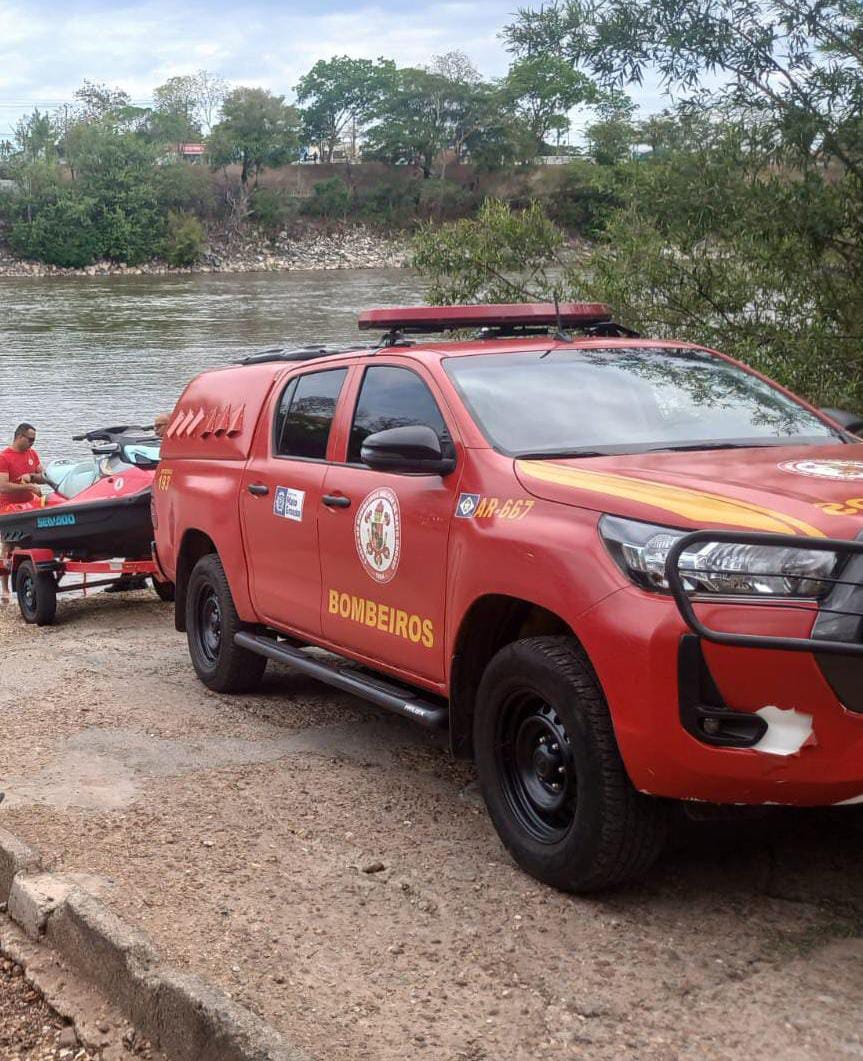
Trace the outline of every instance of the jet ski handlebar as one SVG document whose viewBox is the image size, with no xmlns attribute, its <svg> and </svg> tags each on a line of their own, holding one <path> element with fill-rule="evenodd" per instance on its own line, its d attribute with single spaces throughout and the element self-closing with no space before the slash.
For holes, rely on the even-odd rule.
<svg viewBox="0 0 863 1061">
<path fill-rule="evenodd" d="M 119 436 L 135 433 L 145 434 L 154 430 L 154 425 L 122 425 L 95 429 L 79 435 L 72 436 L 73 441 L 117 441 Z"/>
</svg>

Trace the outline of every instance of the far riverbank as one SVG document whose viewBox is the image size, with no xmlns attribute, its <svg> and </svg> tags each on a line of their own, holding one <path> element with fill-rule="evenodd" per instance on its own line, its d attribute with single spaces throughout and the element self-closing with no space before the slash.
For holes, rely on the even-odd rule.
<svg viewBox="0 0 863 1061">
<path fill-rule="evenodd" d="M 158 259 L 132 266 L 121 263 L 102 261 L 80 268 L 66 268 L 16 258 L 0 242 L 0 277 L 19 277 L 179 275 L 198 273 L 233 273 L 404 268 L 408 263 L 407 240 L 385 236 L 359 225 L 333 230 L 307 228 L 299 237 L 283 233 L 273 244 L 252 237 L 236 237 L 229 241 L 212 238 L 199 263 L 189 267 L 173 267 Z"/>
</svg>

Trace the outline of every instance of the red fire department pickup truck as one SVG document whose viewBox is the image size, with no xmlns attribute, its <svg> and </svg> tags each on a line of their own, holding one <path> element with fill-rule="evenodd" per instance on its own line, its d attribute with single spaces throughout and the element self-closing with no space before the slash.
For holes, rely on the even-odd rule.
<svg viewBox="0 0 863 1061">
<path fill-rule="evenodd" d="M 220 693 L 252 690 L 273 658 L 431 727 L 447 727 L 455 756 L 474 758 L 490 815 L 506 847 L 525 870 L 562 890 L 596 890 L 644 871 L 660 851 L 671 799 L 734 804 L 830 805 L 863 802 L 863 445 L 836 422 L 742 364 L 691 343 L 643 340 L 613 323 L 604 305 L 417 307 L 366 312 L 359 325 L 386 333 L 374 346 L 265 353 L 194 378 L 171 415 L 153 495 L 157 564 L 176 588 L 176 618 L 201 681 Z M 408 336 L 462 329 L 437 342 Z M 458 338 L 468 328 L 482 329 L 475 340 Z"/>
</svg>

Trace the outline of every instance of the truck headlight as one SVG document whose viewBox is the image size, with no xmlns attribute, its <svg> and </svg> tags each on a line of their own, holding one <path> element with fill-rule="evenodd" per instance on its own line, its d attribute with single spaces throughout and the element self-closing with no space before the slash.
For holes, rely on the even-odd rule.
<svg viewBox="0 0 863 1061">
<path fill-rule="evenodd" d="M 832 584 L 823 580 L 831 577 L 837 566 L 837 555 L 834 551 L 728 542 L 708 542 L 695 544 L 680 555 L 679 568 L 685 587 L 689 592 L 792 597 L 821 597 L 829 591 Z M 687 533 L 679 530 L 605 515 L 600 519 L 599 529 L 607 548 L 620 568 L 632 581 L 646 589 L 667 592 L 668 584 L 665 575 L 666 561 L 672 545 Z"/>
</svg>

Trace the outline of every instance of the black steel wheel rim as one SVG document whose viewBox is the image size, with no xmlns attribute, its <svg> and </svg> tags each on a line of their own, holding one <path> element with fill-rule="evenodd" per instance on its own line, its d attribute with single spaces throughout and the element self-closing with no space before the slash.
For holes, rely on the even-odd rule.
<svg viewBox="0 0 863 1061">
<path fill-rule="evenodd" d="M 18 575 L 20 581 L 21 591 L 21 600 L 28 614 L 31 615 L 35 613 L 36 607 L 36 581 L 32 574 L 28 571 L 24 571 Z"/>
<path fill-rule="evenodd" d="M 208 665 L 214 666 L 218 663 L 222 637 L 222 618 L 220 601 L 214 588 L 210 585 L 205 585 L 200 587 L 197 594 L 195 615 L 196 619 L 196 632 L 198 645 L 203 658 Z"/>
<path fill-rule="evenodd" d="M 565 837 L 573 823 L 577 800 L 577 779 L 570 738 L 557 711 L 533 691 L 525 691 L 511 695 L 502 706 L 498 719 L 496 749 L 497 769 L 506 801 L 516 821 L 534 840 L 549 844 L 558 843 Z"/>
</svg>

